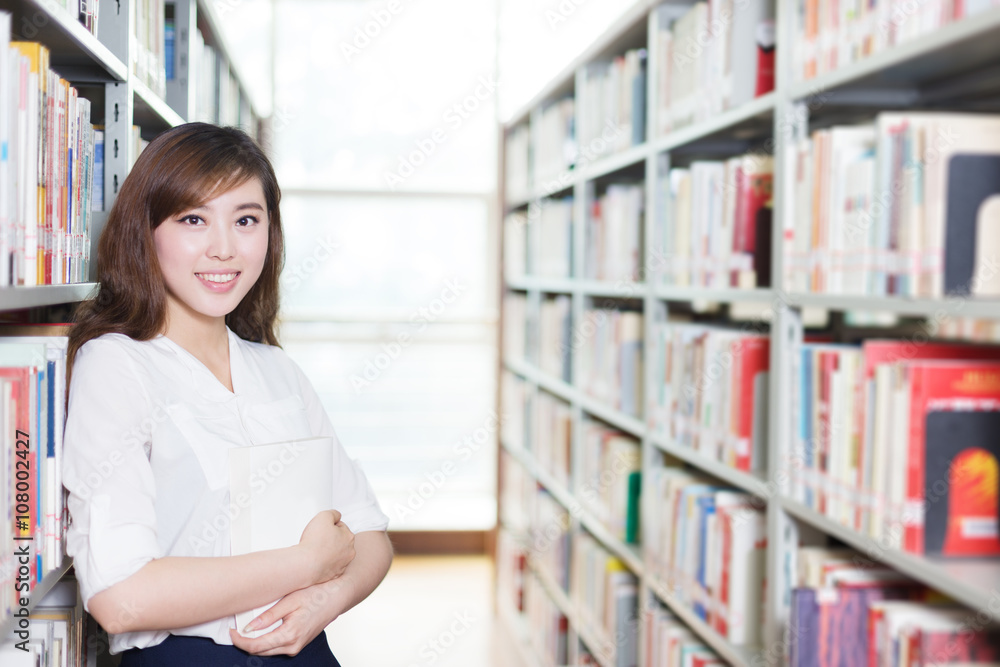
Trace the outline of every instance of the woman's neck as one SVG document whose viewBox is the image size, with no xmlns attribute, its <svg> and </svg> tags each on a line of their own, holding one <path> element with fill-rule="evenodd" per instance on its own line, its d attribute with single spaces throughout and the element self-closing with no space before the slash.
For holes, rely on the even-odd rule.
<svg viewBox="0 0 1000 667">
<path fill-rule="evenodd" d="M 167 320 L 163 335 L 186 350 L 213 372 L 219 379 L 221 383 L 232 391 L 229 366 L 229 339 L 224 317 L 211 318 L 195 313 L 189 312 L 178 304 L 168 302 Z"/>
</svg>

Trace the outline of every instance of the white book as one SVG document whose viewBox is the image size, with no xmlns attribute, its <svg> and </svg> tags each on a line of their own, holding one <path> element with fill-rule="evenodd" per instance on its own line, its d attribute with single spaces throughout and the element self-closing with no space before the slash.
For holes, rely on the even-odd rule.
<svg viewBox="0 0 1000 667">
<path fill-rule="evenodd" d="M 325 437 L 233 448 L 229 452 L 230 480 L 230 497 L 240 510 L 232 521 L 231 534 L 231 552 L 234 556 L 261 551 L 289 547 L 298 544 L 304 528 L 319 511 L 332 509 L 334 438 Z M 280 620 L 265 629 L 242 633 L 248 623 L 275 604 L 277 600 L 269 604 L 236 614 L 237 630 L 246 637 L 258 637 L 278 627 Z"/>
</svg>

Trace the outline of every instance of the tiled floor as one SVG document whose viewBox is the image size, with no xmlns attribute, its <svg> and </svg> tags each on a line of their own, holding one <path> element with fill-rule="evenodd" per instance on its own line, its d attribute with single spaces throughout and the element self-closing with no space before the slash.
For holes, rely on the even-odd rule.
<svg viewBox="0 0 1000 667">
<path fill-rule="evenodd" d="M 342 667 L 520 667 L 517 652 L 501 623 L 494 617 L 492 561 L 480 556 L 397 556 L 388 575 L 379 588 L 363 603 L 340 618 L 327 631 L 330 644 Z"/>
</svg>

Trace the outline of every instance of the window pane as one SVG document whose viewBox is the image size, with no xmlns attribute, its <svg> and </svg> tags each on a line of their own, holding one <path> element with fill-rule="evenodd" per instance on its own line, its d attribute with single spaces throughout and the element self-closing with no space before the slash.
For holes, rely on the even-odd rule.
<svg viewBox="0 0 1000 667">
<path fill-rule="evenodd" d="M 425 322 L 475 318 L 481 319 L 493 317 L 493 296 L 488 290 L 492 268 L 488 262 L 486 201 L 478 199 L 384 198 L 289 195 L 282 200 L 281 210 L 286 239 L 286 261 L 282 285 L 283 314 L 290 319 L 391 319 L 408 322 L 414 319 Z"/>
<path fill-rule="evenodd" d="M 278 0 L 277 23 L 274 156 L 277 170 L 285 186 L 486 192 L 495 188 L 495 109 L 497 90 L 492 80 L 495 63 L 495 6 L 492 1 L 430 0 L 400 2 L 398 14 L 388 14 L 384 3 L 300 0 Z M 413 171 L 400 166 L 403 159 Z"/>
</svg>

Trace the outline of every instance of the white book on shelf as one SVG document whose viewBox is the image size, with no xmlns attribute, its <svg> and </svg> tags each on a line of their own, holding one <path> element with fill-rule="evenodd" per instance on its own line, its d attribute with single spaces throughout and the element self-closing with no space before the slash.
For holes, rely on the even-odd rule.
<svg viewBox="0 0 1000 667">
<path fill-rule="evenodd" d="M 308 522 L 320 511 L 332 509 L 334 438 L 322 437 L 235 448 L 229 450 L 230 498 L 240 509 L 231 522 L 231 552 L 233 556 L 297 545 Z M 275 604 L 278 600 L 272 603 L 236 614 L 237 630 L 247 637 L 258 637 L 280 626 L 281 620 L 264 629 L 242 633 L 248 623 Z"/>
</svg>

